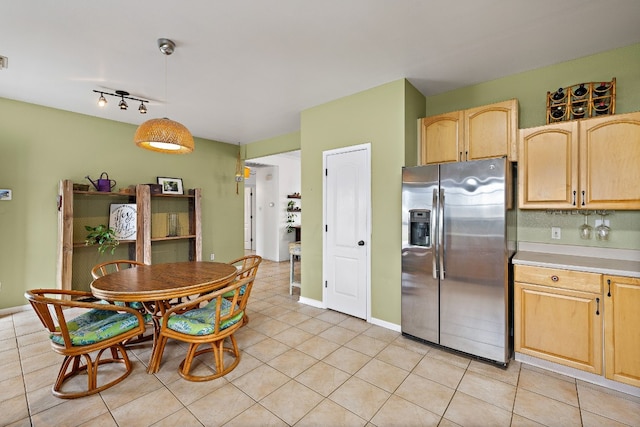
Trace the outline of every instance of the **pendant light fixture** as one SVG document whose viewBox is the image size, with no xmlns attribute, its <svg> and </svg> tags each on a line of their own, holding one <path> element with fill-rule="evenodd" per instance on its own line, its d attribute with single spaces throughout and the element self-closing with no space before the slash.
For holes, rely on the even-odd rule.
<svg viewBox="0 0 640 427">
<path fill-rule="evenodd" d="M 194 141 L 192 135 L 184 125 L 166 118 L 153 119 L 146 121 L 139 126 L 134 136 L 134 141 L 137 146 L 150 150 L 159 152 L 177 154 L 183 154 L 192 152 L 194 148 Z M 166 56 L 171 55 L 175 49 L 175 42 L 165 38 L 160 38 L 158 41 L 158 48 L 165 57 L 165 102 L 167 102 L 166 98 Z"/>
</svg>

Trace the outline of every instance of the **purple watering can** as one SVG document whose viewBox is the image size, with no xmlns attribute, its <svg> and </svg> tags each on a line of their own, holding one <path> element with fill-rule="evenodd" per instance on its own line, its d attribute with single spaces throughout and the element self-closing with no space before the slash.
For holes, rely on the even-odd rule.
<svg viewBox="0 0 640 427">
<path fill-rule="evenodd" d="M 88 175 L 84 178 L 88 179 L 99 192 L 110 192 L 112 188 L 116 185 L 116 180 L 110 180 L 106 172 L 102 172 L 102 173 L 95 183 Z"/>
</svg>

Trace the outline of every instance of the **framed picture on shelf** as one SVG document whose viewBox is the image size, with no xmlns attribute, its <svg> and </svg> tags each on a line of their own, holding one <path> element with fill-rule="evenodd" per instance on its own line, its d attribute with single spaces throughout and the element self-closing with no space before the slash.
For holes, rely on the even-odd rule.
<svg viewBox="0 0 640 427">
<path fill-rule="evenodd" d="M 162 194 L 180 194 L 180 195 L 184 194 L 182 178 L 157 177 L 157 182 L 162 185 Z"/>
<path fill-rule="evenodd" d="M 110 204 L 110 213 L 109 228 L 113 229 L 116 239 L 121 240 L 136 240 L 137 224 L 137 205 L 135 204 Z"/>
</svg>

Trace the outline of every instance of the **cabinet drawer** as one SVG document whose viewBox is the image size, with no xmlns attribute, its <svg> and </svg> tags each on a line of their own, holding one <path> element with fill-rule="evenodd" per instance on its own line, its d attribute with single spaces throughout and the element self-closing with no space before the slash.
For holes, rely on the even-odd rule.
<svg viewBox="0 0 640 427">
<path fill-rule="evenodd" d="M 519 282 L 535 284 L 565 289 L 596 293 L 601 293 L 601 274 L 559 269 L 551 268 L 516 265 L 514 269 L 515 282 Z"/>
</svg>

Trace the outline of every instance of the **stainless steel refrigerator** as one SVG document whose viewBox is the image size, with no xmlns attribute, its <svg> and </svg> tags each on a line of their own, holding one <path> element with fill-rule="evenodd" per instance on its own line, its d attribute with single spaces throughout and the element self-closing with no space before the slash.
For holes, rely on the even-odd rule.
<svg viewBox="0 0 640 427">
<path fill-rule="evenodd" d="M 403 168 L 402 199 L 402 272 L 401 325 L 403 335 L 434 343 L 507 366 L 512 353 L 512 282 L 510 261 L 515 249 L 515 211 L 511 208 L 513 197 L 512 164 L 504 158 Z"/>
</svg>

